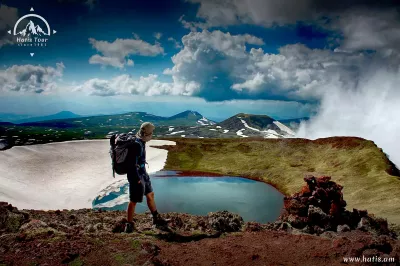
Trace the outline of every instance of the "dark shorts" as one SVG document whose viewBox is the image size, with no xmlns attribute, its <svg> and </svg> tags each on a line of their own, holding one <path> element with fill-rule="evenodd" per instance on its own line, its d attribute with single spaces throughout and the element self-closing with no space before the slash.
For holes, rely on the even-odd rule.
<svg viewBox="0 0 400 266">
<path fill-rule="evenodd" d="M 146 174 L 140 176 L 140 183 L 134 182 L 129 182 L 129 198 L 131 202 L 142 202 L 143 200 L 143 196 L 153 192 L 153 190 L 149 176 Z"/>
</svg>

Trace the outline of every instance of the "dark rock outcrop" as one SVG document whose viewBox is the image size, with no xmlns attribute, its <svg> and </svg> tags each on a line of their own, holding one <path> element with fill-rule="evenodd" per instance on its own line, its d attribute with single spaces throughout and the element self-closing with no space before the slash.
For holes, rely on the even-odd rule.
<svg viewBox="0 0 400 266">
<path fill-rule="evenodd" d="M 392 237 L 396 236 L 394 232 L 390 231 L 386 220 L 381 218 L 377 218 L 370 214 L 365 210 L 359 210 L 355 209 L 351 212 L 345 209 L 346 203 L 343 198 L 342 191 L 343 187 L 332 181 L 329 176 L 324 176 L 317 178 L 313 176 L 308 176 L 303 179 L 307 184 L 302 188 L 301 192 L 289 197 L 284 197 L 284 209 L 278 221 L 279 224 L 286 222 L 294 228 L 298 229 L 305 233 L 319 235 L 327 231 L 331 231 L 339 233 L 357 229 L 371 233 L 375 235 L 387 235 Z"/>
<path fill-rule="evenodd" d="M 18 232 L 22 224 L 23 224 L 29 219 L 29 215 L 26 213 L 18 211 L 18 209 L 12 206 L 12 205 L 5 202 L 0 202 L 0 233 L 13 233 Z"/>
</svg>

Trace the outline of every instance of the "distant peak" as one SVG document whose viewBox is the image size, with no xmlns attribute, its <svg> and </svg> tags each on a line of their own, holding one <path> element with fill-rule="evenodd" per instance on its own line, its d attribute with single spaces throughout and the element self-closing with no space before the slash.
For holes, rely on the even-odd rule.
<svg viewBox="0 0 400 266">
<path fill-rule="evenodd" d="M 72 113 L 74 112 L 63 110 L 65 111 L 61 111 L 56 114 L 74 114 L 75 115 L 75 113 Z"/>
</svg>

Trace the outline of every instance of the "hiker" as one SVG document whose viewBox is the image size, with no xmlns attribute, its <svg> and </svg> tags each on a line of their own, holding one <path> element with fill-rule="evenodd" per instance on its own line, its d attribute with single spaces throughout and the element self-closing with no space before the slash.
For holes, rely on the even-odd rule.
<svg viewBox="0 0 400 266">
<path fill-rule="evenodd" d="M 145 167 L 146 161 L 146 144 L 152 137 L 155 126 L 149 122 L 145 122 L 141 126 L 136 135 L 137 140 L 129 146 L 127 158 L 129 165 L 127 172 L 127 178 L 129 182 L 129 197 L 130 201 L 127 210 L 127 221 L 125 228 L 125 232 L 128 233 L 133 232 L 135 226 L 133 220 L 136 204 L 143 201 L 143 195 L 146 195 L 147 204 L 153 216 L 153 224 L 160 227 L 166 226 L 168 222 L 161 217 L 157 210 L 154 197 L 154 194 L 150 179 Z"/>
</svg>

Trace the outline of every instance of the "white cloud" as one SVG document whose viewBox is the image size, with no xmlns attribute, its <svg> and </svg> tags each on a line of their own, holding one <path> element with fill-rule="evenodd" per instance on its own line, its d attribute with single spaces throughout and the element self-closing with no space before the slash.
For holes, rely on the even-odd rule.
<svg viewBox="0 0 400 266">
<path fill-rule="evenodd" d="M 130 65 L 128 61 L 130 61 L 134 62 L 130 59 L 125 63 L 125 59 L 121 58 L 111 57 L 101 56 L 97 54 L 95 55 L 94 55 L 89 59 L 89 63 L 92 64 L 99 64 L 105 66 L 107 65 L 112 66 L 118 68 L 122 68 L 126 65 L 124 64 Z"/>
<path fill-rule="evenodd" d="M 102 96 L 127 95 L 160 96 L 158 95 L 180 95 L 189 96 L 193 94 L 195 90 L 197 90 L 199 86 L 193 82 L 184 83 L 176 82 L 171 83 L 161 82 L 158 80 L 158 76 L 154 74 L 151 74 L 146 77 L 141 76 L 137 79 L 132 78 L 130 75 L 121 75 L 109 80 L 98 79 L 98 78 L 88 80 L 81 85 L 77 86 L 72 90 L 77 91 L 83 91 L 89 95 Z"/>
<path fill-rule="evenodd" d="M 7 6 L 8 5 L 0 5 L 0 48 L 4 45 L 8 44 L 12 44 L 14 43 L 12 37 L 12 35 L 8 34 L 8 31 L 13 29 L 14 25 L 18 19 L 18 11 L 16 8 Z"/>
<path fill-rule="evenodd" d="M 311 49 L 301 44 L 283 46 L 278 54 L 264 54 L 263 49 L 251 49 L 247 67 L 249 71 L 247 77 L 243 76 L 244 82 L 234 84 L 232 87 L 237 90 L 247 89 L 253 91 L 267 90 L 271 93 L 276 94 L 284 94 L 289 98 L 296 100 L 316 100 L 320 99 L 327 89 L 333 84 L 340 87 L 353 88 L 357 83 L 359 77 L 365 65 L 373 59 L 370 56 L 362 54 L 351 54 L 319 49 Z"/>
<path fill-rule="evenodd" d="M 153 35 L 157 40 L 161 39 L 162 35 L 163 34 L 159 32 L 155 32 L 157 33 L 153 33 L 155 34 Z"/>
<path fill-rule="evenodd" d="M 159 43 L 151 44 L 140 39 L 136 35 L 135 39 L 117 39 L 113 42 L 103 41 L 99 41 L 89 37 L 89 41 L 96 50 L 102 54 L 102 55 L 97 54 L 92 56 L 89 60 L 89 63 L 94 64 L 100 64 L 106 66 L 108 65 L 119 68 L 123 68 L 125 65 L 132 66 L 134 61 L 127 59 L 130 55 L 155 56 L 164 53 L 164 50 Z"/>
<path fill-rule="evenodd" d="M 36 66 L 32 65 L 15 65 L 8 68 L 4 70 L 0 70 L 0 85 L 1 83 L 0 91 L 7 92 L 34 93 L 47 93 L 53 91 L 57 88 L 57 80 L 62 77 L 63 71 L 65 67 L 63 63 L 57 63 L 55 68 L 51 67 Z"/>
<path fill-rule="evenodd" d="M 244 89 L 248 89 L 251 91 L 257 90 L 259 88 L 264 84 L 265 84 L 265 80 L 264 82 L 265 77 L 264 74 L 257 72 L 257 73 L 241 84 L 236 84 L 232 85 L 232 88 L 236 90 L 241 91 Z"/>
<path fill-rule="evenodd" d="M 184 47 L 177 41 L 177 40 L 172 37 L 169 37 L 168 40 L 169 41 L 173 43 L 174 43 L 174 47 L 177 49 L 180 49 Z"/>
<path fill-rule="evenodd" d="M 219 31 L 211 31 L 205 30 L 201 32 L 191 32 L 182 38 L 184 48 L 171 58 L 175 66 L 164 70 L 163 74 L 170 75 L 179 83 L 194 82 L 200 86 L 200 90 L 194 90 L 198 93 L 207 90 L 211 93 L 215 88 L 208 84 L 218 82 L 221 77 L 225 77 L 226 86 L 231 86 L 231 90 L 240 93 L 239 98 L 251 94 L 266 98 L 272 95 L 279 96 L 292 100 L 317 100 L 321 98 L 327 88 L 334 88 L 332 84 L 349 88 L 353 87 L 357 84 L 359 76 L 364 66 L 369 64 L 374 59 L 373 55 L 353 53 L 334 52 L 330 50 L 318 49 L 311 49 L 301 44 L 289 45 L 281 47 L 278 54 L 267 54 L 260 48 L 245 49 L 247 44 L 262 45 L 263 41 L 259 38 L 247 34 L 243 35 L 233 35 Z"/>
<path fill-rule="evenodd" d="M 164 74 L 172 75 L 175 83 L 184 83 L 193 82 L 204 87 L 207 82 L 214 80 L 217 75 L 221 73 L 225 73 L 233 77 L 239 77 L 246 71 L 244 63 L 248 63 L 249 54 L 246 50 L 246 44 L 255 44 L 260 45 L 264 44 L 263 40 L 254 36 L 246 34 L 244 35 L 233 35 L 219 31 L 210 32 L 205 30 L 201 32 L 191 32 L 183 37 L 182 40 L 184 47 L 181 51 L 172 57 L 174 65 L 171 69 L 165 69 Z M 193 91 L 199 92 L 198 89 Z"/>
</svg>

